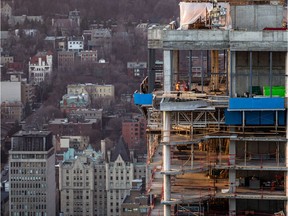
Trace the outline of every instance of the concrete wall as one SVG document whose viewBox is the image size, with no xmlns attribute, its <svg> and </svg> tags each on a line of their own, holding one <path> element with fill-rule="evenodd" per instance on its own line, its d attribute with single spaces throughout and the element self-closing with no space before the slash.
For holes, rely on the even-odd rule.
<svg viewBox="0 0 288 216">
<path fill-rule="evenodd" d="M 21 82 L 16 82 L 4 81 L 2 82 L 1 83 L 1 102 L 6 102 L 4 101 L 12 102 L 21 101 Z"/>
<path fill-rule="evenodd" d="M 283 13 L 283 6 L 281 5 L 245 5 L 243 6 L 231 6 L 231 8 L 232 28 L 235 29 L 240 28 L 238 29 L 257 30 L 263 30 L 263 28 L 268 27 L 281 27 L 282 25 Z"/>
</svg>

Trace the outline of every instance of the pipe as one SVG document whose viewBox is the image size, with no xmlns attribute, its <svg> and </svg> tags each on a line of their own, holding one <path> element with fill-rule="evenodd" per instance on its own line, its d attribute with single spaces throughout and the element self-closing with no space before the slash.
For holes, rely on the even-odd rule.
<svg viewBox="0 0 288 216">
<path fill-rule="evenodd" d="M 269 59 L 270 63 L 269 74 L 269 79 L 270 93 L 270 97 L 272 97 L 272 74 L 273 76 L 272 72 L 273 74 L 272 67 L 272 52 L 270 51 Z"/>
<path fill-rule="evenodd" d="M 166 145 L 165 143 L 169 143 L 170 141 L 170 130 L 171 120 L 170 113 L 166 111 L 164 111 L 163 114 L 163 138 L 162 140 L 164 144 L 163 145 L 163 171 L 169 171 L 171 168 L 171 164 L 170 145 Z M 163 179 L 163 186 L 164 192 L 163 201 L 170 201 L 171 199 L 171 186 L 170 175 L 166 174 L 164 174 Z M 171 214 L 171 206 L 167 204 L 164 204 L 164 216 L 170 216 Z"/>
<path fill-rule="evenodd" d="M 253 86 L 252 81 L 253 81 L 252 78 L 253 75 L 252 72 L 253 74 L 252 69 L 252 63 L 253 65 L 252 58 L 252 51 L 250 51 L 250 61 L 249 59 L 250 65 L 250 71 L 249 76 L 250 74 L 250 80 L 249 85 L 250 83 L 249 90 L 249 97 L 252 97 L 252 84 Z"/>
</svg>

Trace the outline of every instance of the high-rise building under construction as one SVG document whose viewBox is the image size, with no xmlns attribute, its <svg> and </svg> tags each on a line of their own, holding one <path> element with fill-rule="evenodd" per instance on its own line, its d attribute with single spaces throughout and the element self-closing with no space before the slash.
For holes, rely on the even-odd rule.
<svg viewBox="0 0 288 216">
<path fill-rule="evenodd" d="M 283 215 L 288 213 L 288 180 L 287 109 L 288 65 L 287 44 L 288 40 L 287 23 L 287 4 L 281 1 L 233 1 L 220 2 L 186 1 L 180 2 L 180 19 L 165 26 L 154 25 L 148 29 L 148 77 L 142 84 L 140 92 L 134 94 L 134 101 L 147 117 L 147 147 L 148 151 L 147 168 L 147 191 L 153 198 L 154 208 L 149 215 Z M 155 79 L 155 62 L 163 60 L 163 75 L 161 80 Z M 200 75 L 194 71 L 195 67 L 193 59 L 205 59 L 205 67 L 200 67 Z M 187 67 L 183 69 L 185 62 Z"/>
</svg>

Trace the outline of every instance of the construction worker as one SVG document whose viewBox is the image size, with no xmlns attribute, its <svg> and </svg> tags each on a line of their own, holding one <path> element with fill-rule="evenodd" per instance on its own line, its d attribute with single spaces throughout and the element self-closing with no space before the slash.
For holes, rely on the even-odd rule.
<svg viewBox="0 0 288 216">
<path fill-rule="evenodd" d="M 175 87 L 176 91 L 180 91 L 180 82 L 179 81 L 177 82 Z"/>
</svg>

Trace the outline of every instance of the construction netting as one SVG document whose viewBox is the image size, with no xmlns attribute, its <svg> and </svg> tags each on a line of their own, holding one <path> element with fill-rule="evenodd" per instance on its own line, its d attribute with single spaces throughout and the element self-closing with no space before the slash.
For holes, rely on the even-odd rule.
<svg viewBox="0 0 288 216">
<path fill-rule="evenodd" d="M 179 3 L 180 9 L 180 29 L 182 30 L 186 30 L 188 29 L 188 25 L 191 24 L 195 23 L 196 21 L 200 19 L 201 19 L 204 23 L 207 18 L 207 13 L 211 12 L 213 8 L 213 4 L 211 3 L 197 3 L 185 2 L 181 2 Z M 223 8 L 226 8 L 227 13 L 226 15 L 226 19 L 225 26 L 219 28 L 224 29 L 231 29 L 232 27 L 232 20 L 230 14 L 230 7 L 229 3 L 218 3 L 218 7 L 219 6 Z"/>
</svg>

